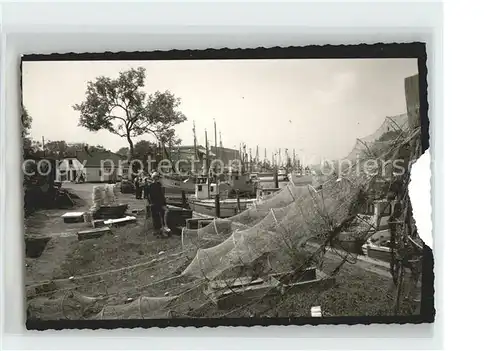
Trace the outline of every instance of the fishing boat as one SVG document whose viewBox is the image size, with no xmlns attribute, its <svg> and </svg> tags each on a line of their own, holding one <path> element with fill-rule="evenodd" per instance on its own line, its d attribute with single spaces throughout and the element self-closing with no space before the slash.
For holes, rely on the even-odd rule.
<svg viewBox="0 0 500 351">
<path fill-rule="evenodd" d="M 203 172 L 204 176 L 198 176 L 195 185 L 195 194 L 191 196 L 188 201 L 191 208 L 195 213 L 207 216 L 225 218 L 233 216 L 254 204 L 256 191 L 256 182 L 251 179 L 251 174 L 245 170 L 253 167 L 226 167 L 222 169 L 211 168 L 210 163 L 210 155 L 206 154 L 204 159 L 205 163 Z M 205 149 L 210 150 L 208 143 L 207 131 L 205 129 Z M 215 145 L 217 145 L 217 127 L 214 119 L 215 141 Z M 219 208 L 219 213 L 217 213 L 216 204 L 216 197 L 218 198 Z M 216 146 L 215 151 L 215 157 L 218 157 L 218 151 Z M 193 132 L 196 140 L 196 134 L 193 127 Z M 240 161 L 245 159 L 240 155 Z"/>
<path fill-rule="evenodd" d="M 259 182 L 263 183 L 268 182 L 274 182 L 274 178 L 275 176 L 273 172 L 260 172 L 262 173 L 257 173 L 257 177 Z M 283 168 L 278 170 L 278 182 L 285 182 L 289 181 L 288 175 L 285 169 L 284 170 Z"/>
<path fill-rule="evenodd" d="M 235 215 L 251 206 L 255 203 L 255 198 L 229 198 L 229 194 L 233 188 L 227 183 L 220 183 L 220 184 L 209 182 L 211 183 L 200 183 L 196 185 L 195 195 L 189 198 L 189 204 L 193 212 L 207 216 L 213 217 L 217 217 L 216 208 L 216 195 L 220 196 L 219 205 L 220 203 L 220 218 L 227 218 Z"/>
<path fill-rule="evenodd" d="M 369 204 L 361 218 L 365 223 L 372 226 L 376 229 L 362 246 L 362 253 L 368 257 L 384 261 L 390 262 L 391 258 L 391 252 L 390 245 L 391 235 L 389 229 L 389 224 L 390 216 L 393 214 L 397 201 L 381 200 L 377 200 Z"/>
<path fill-rule="evenodd" d="M 302 173 L 303 172 L 291 172 L 288 176 L 289 181 L 293 184 L 298 186 L 301 185 L 312 185 L 314 180 L 312 175 L 311 174 L 307 175 Z"/>
<path fill-rule="evenodd" d="M 183 191 L 187 195 L 195 193 L 195 189 L 196 181 L 193 177 L 177 175 L 173 174 L 171 175 L 167 175 L 161 178 L 162 187 L 163 187 L 166 194 L 181 195 Z"/>
</svg>

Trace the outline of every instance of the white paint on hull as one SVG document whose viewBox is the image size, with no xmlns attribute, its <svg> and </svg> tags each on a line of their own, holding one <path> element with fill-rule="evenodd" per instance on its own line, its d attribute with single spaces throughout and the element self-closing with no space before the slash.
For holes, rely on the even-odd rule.
<svg viewBox="0 0 500 351">
<path fill-rule="evenodd" d="M 189 202 L 190 206 L 193 211 L 207 216 L 214 217 L 216 216 L 215 205 L 215 200 L 190 200 Z M 231 217 L 238 214 L 237 201 L 236 199 L 227 199 L 220 202 L 220 217 L 223 218 Z M 240 199 L 240 210 L 243 211 L 254 204 L 255 199 Z"/>
<path fill-rule="evenodd" d="M 181 194 L 183 190 L 186 194 L 194 194 L 195 192 L 195 185 L 192 181 L 184 182 L 180 180 L 176 180 L 167 178 L 166 178 L 161 179 L 162 186 L 166 189 L 164 190 L 168 194 Z"/>
</svg>

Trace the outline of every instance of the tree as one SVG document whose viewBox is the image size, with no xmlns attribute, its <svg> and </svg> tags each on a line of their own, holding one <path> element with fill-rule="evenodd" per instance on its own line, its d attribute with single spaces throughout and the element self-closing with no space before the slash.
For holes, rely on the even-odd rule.
<svg viewBox="0 0 500 351">
<path fill-rule="evenodd" d="M 87 145 L 87 150 L 92 153 L 93 152 L 110 152 L 110 150 L 106 149 L 104 146 L 100 145 L 95 145 L 97 146 L 91 145 Z"/>
<path fill-rule="evenodd" d="M 120 149 L 116 151 L 116 153 L 123 156 L 127 156 L 129 152 L 129 148 L 127 147 L 124 147 L 120 148 Z"/>
<path fill-rule="evenodd" d="M 134 153 L 137 158 L 142 160 L 147 159 L 148 154 L 149 155 L 151 156 L 155 155 L 157 147 L 155 143 L 146 140 L 142 140 L 138 142 L 137 142 L 134 147 Z"/>
<path fill-rule="evenodd" d="M 45 149 L 49 154 L 53 155 L 57 155 L 61 157 L 67 156 L 68 150 L 68 145 L 65 140 L 62 140 L 58 141 L 48 141 L 45 145 Z"/>
<path fill-rule="evenodd" d="M 120 72 L 118 78 L 114 79 L 102 76 L 98 77 L 87 85 L 86 98 L 82 103 L 72 106 L 75 110 L 80 112 L 80 125 L 91 131 L 98 131 L 103 129 L 127 139 L 129 146 L 128 160 L 134 155 L 134 145 L 132 138 L 148 133 L 152 134 L 160 141 L 164 143 L 175 137 L 174 126 L 185 121 L 186 117 L 178 109 L 181 100 L 168 91 L 158 92 L 149 95 L 139 89 L 145 87 L 145 70 L 142 66 L 136 69 Z"/>
<path fill-rule="evenodd" d="M 28 112 L 25 108 L 23 104 L 21 107 L 21 128 L 22 126 L 21 133 L 22 137 L 25 138 L 29 136 L 29 130 L 31 129 L 32 119 Z"/>
<path fill-rule="evenodd" d="M 24 105 L 21 105 L 21 134 L 23 145 L 23 149 L 24 157 L 28 157 L 28 155 L 32 155 L 41 149 L 40 143 L 34 141 L 30 136 L 30 131 L 32 123 L 32 117 L 28 112 Z"/>
</svg>

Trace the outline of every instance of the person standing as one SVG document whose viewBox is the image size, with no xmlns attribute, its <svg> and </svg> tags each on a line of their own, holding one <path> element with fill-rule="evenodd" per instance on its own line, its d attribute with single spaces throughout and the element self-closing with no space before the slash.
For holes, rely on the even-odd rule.
<svg viewBox="0 0 500 351">
<path fill-rule="evenodd" d="M 160 182 L 158 173 L 152 173 L 152 181 L 149 187 L 148 196 L 148 200 L 150 204 L 152 218 L 153 220 L 153 225 L 157 236 L 162 235 L 162 230 L 166 222 L 165 218 L 166 216 L 166 200 L 163 191 L 161 182 Z"/>
<path fill-rule="evenodd" d="M 136 199 L 141 199 L 142 197 L 142 190 L 140 182 L 140 175 L 136 175 L 134 181 L 135 191 Z"/>
<path fill-rule="evenodd" d="M 152 182 L 152 180 L 150 176 L 146 173 L 145 176 L 144 181 L 144 185 L 143 189 L 144 199 L 148 200 L 149 202 L 149 188 Z"/>
</svg>

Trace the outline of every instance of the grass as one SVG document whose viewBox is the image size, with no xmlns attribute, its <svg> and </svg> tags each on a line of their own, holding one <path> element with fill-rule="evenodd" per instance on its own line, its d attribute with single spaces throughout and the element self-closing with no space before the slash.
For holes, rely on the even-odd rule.
<svg viewBox="0 0 500 351">
<path fill-rule="evenodd" d="M 242 306 L 237 306 L 231 311 L 218 310 L 214 305 L 208 304 L 197 310 L 190 313 L 191 317 L 229 317 L 233 318 L 242 317 L 248 318 L 253 317 L 297 317 L 310 316 L 310 309 L 314 306 L 321 306 L 323 316 L 369 316 L 394 315 L 393 306 L 396 289 L 391 279 L 367 271 L 355 266 L 346 264 L 336 276 L 335 287 L 325 290 L 309 289 L 305 291 L 293 293 L 286 293 L 282 296 L 275 296 L 256 299 Z M 408 314 L 418 312 L 419 305 L 406 303 L 402 307 L 401 313 Z M 334 263 L 326 261 L 324 268 L 325 273 L 330 273 L 335 267 Z"/>
<path fill-rule="evenodd" d="M 163 296 L 166 292 L 172 295 L 187 290 L 192 284 L 169 283 L 164 280 L 177 275 L 190 263 L 190 258 L 181 253 L 182 249 L 179 237 L 175 236 L 164 239 L 158 239 L 151 235 L 144 234 L 142 226 L 129 226 L 114 231 L 114 235 L 107 235 L 101 238 L 75 242 L 71 253 L 61 266 L 55 279 L 67 279 L 72 276 L 81 277 L 89 274 L 94 276 L 72 281 L 77 291 L 88 296 L 106 296 L 106 304 L 113 305 L 123 304 L 129 299 L 135 299 L 141 296 Z M 310 289 L 304 292 L 288 293 L 282 296 L 268 297 L 256 300 L 248 306 L 236 306 L 234 311 L 220 310 L 207 299 L 202 293 L 198 292 L 188 298 L 186 302 L 173 308 L 174 315 L 186 317 L 250 317 L 254 316 L 269 317 L 286 317 L 309 316 L 311 306 L 321 306 L 324 316 L 368 316 L 391 315 L 394 300 L 395 288 L 390 278 L 380 276 L 353 265 L 346 264 L 336 276 L 335 286 L 325 291 Z M 329 275 L 335 268 L 335 262 L 326 259 L 323 269 Z M 143 264 L 130 269 L 122 269 L 137 264 Z M 57 290 L 50 298 L 58 298 Z M 409 307 L 416 308 L 409 305 L 406 312 L 410 312 Z M 160 261 L 151 262 L 154 258 Z"/>
<path fill-rule="evenodd" d="M 87 296 L 106 296 L 105 304 L 112 305 L 124 304 L 128 299 L 135 299 L 141 296 L 162 296 L 166 293 L 173 295 L 187 290 L 194 285 L 190 282 L 168 282 L 168 278 L 179 275 L 190 262 L 192 257 L 182 253 L 181 237 L 175 235 L 165 239 L 157 239 L 150 233 L 146 234 L 141 219 L 138 224 L 113 229 L 113 234 L 90 240 L 72 242 L 63 263 L 56 269 L 54 277 L 47 270 L 47 276 L 40 279 L 63 279 L 70 287 Z M 335 286 L 325 291 L 321 291 L 312 289 L 306 292 L 288 293 L 283 296 L 260 299 L 248 306 L 236 306 L 234 311 L 219 310 L 199 291 L 184 297 L 185 303 L 181 305 L 176 304 L 173 315 L 187 317 L 250 317 L 254 316 L 273 317 L 309 316 L 311 306 L 321 306 L 324 316 L 366 316 L 391 315 L 395 292 L 395 288 L 390 278 L 380 276 L 353 265 L 346 264 L 337 275 Z M 60 289 L 44 295 L 39 305 L 45 305 L 52 300 L 54 307 L 52 313 L 56 314 L 57 310 L 61 304 L 55 302 L 64 299 L 64 293 Z M 327 274 L 335 268 L 335 264 L 326 260 L 324 270 Z M 408 306 L 404 310 L 409 313 L 419 306 Z M 45 310 L 42 308 L 39 312 L 42 318 Z M 70 281 L 69 277 L 77 278 Z M 91 276 L 78 279 L 87 275 Z"/>
<path fill-rule="evenodd" d="M 165 286 L 159 283 L 145 289 L 139 287 L 179 274 L 188 262 L 188 258 L 182 255 L 174 255 L 181 252 L 180 238 L 176 236 L 163 239 L 156 238 L 150 233 L 146 235 L 140 225 L 120 228 L 113 231 L 113 235 L 106 235 L 100 238 L 75 242 L 72 252 L 61 266 L 55 279 L 66 279 L 72 276 L 76 278 L 74 281 L 79 292 L 92 296 L 105 295 L 112 295 L 110 302 L 122 302 L 128 298 L 133 298 L 143 294 L 149 296 L 163 296 Z M 93 275 L 82 279 L 77 278 L 87 275 Z M 129 269 L 130 265 L 135 267 Z"/>
</svg>

